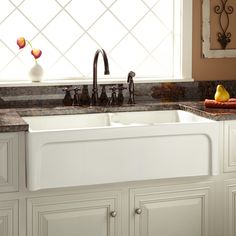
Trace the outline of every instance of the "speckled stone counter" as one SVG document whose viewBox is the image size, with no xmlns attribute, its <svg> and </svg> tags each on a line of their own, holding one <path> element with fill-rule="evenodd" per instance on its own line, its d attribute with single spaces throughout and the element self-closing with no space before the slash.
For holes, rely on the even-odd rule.
<svg viewBox="0 0 236 236">
<path fill-rule="evenodd" d="M 106 112 L 118 112 L 141 111 L 166 110 L 172 110 L 179 109 L 191 112 L 206 118 L 218 121 L 229 120 L 236 120 L 236 109 L 223 109 L 205 108 L 204 103 L 202 102 L 164 102 L 157 103 L 153 102 L 149 103 L 143 103 L 137 104 L 133 106 L 127 105 L 120 107 L 58 107 L 42 108 L 44 107 L 36 108 L 26 108 L 4 109 L 0 109 L 0 132 L 12 132 L 27 131 L 29 126 L 25 122 L 20 116 L 26 116 L 59 115 L 86 114 Z"/>
<path fill-rule="evenodd" d="M 28 125 L 21 117 L 16 111 L 15 109 L 4 109 L 0 110 L 0 132 L 14 132 L 27 131 L 28 129 Z"/>
<path fill-rule="evenodd" d="M 231 120 L 236 120 L 236 109 L 221 109 L 211 108 L 207 108 L 204 106 L 204 102 L 185 102 L 179 104 L 179 109 L 187 111 L 192 112 L 200 116 L 210 119 L 218 121 Z"/>
</svg>

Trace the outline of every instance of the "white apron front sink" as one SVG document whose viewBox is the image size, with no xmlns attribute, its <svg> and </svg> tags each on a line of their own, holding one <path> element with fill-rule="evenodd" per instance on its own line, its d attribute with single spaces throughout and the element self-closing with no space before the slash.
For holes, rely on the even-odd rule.
<svg viewBox="0 0 236 236">
<path fill-rule="evenodd" d="M 218 175 L 218 138 L 219 126 L 217 122 L 203 118 L 188 112 L 177 110 L 171 111 L 156 111 L 109 113 L 51 116 L 22 117 L 29 125 L 26 142 L 27 158 L 27 185 L 30 190 L 35 190 L 62 187 L 89 185 L 131 181 L 210 175 Z"/>
</svg>

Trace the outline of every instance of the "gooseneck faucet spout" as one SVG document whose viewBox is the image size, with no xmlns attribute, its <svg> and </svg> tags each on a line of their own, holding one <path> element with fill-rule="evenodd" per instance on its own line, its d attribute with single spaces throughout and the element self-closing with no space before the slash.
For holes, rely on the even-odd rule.
<svg viewBox="0 0 236 236">
<path fill-rule="evenodd" d="M 99 54 L 101 53 L 103 57 L 104 65 L 105 69 L 104 74 L 106 75 L 110 74 L 109 69 L 109 65 L 107 56 L 105 50 L 101 49 L 98 49 L 95 54 L 93 64 L 93 82 L 92 97 L 91 99 L 92 105 L 97 105 L 98 103 L 98 93 L 97 76 L 97 66 Z"/>
</svg>

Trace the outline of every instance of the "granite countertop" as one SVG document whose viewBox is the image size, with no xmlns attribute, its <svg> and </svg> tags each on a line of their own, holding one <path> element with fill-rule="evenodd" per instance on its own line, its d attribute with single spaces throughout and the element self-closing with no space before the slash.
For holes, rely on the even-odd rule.
<svg viewBox="0 0 236 236">
<path fill-rule="evenodd" d="M 135 105 L 125 105 L 121 107 L 50 107 L 28 108 L 20 108 L 4 109 L 0 109 L 0 132 L 13 132 L 28 131 L 28 124 L 20 117 L 25 116 L 34 116 L 49 115 L 82 114 L 87 113 L 110 112 L 117 112 L 140 111 L 163 110 L 170 110 L 179 109 L 191 112 L 204 117 L 210 119 L 218 121 L 229 120 L 236 120 L 236 109 L 225 109 L 205 108 L 204 103 L 202 102 L 152 102 L 146 103 L 139 103 Z"/>
<path fill-rule="evenodd" d="M 28 125 L 21 117 L 15 109 L 0 109 L 0 132 L 14 132 L 27 131 L 28 129 Z"/>
</svg>

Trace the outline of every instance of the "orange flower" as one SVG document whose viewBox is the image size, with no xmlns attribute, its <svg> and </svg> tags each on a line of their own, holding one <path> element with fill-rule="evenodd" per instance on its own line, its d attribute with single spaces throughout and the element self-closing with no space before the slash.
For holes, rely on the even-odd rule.
<svg viewBox="0 0 236 236">
<path fill-rule="evenodd" d="M 35 49 L 33 48 L 31 43 L 23 37 L 21 37 L 17 39 L 17 44 L 19 47 L 19 49 L 21 49 L 25 47 L 26 45 L 26 43 L 30 46 L 32 50 L 31 49 L 31 53 L 35 59 L 36 60 L 42 55 L 42 51 L 39 49 Z"/>
<path fill-rule="evenodd" d="M 21 49 L 25 47 L 26 43 L 26 41 L 24 37 L 21 37 L 17 39 L 17 44 L 19 47 L 19 49 Z"/>
<path fill-rule="evenodd" d="M 32 49 L 31 52 L 32 55 L 34 56 L 35 60 L 39 58 L 42 54 L 42 51 L 39 49 Z"/>
</svg>

